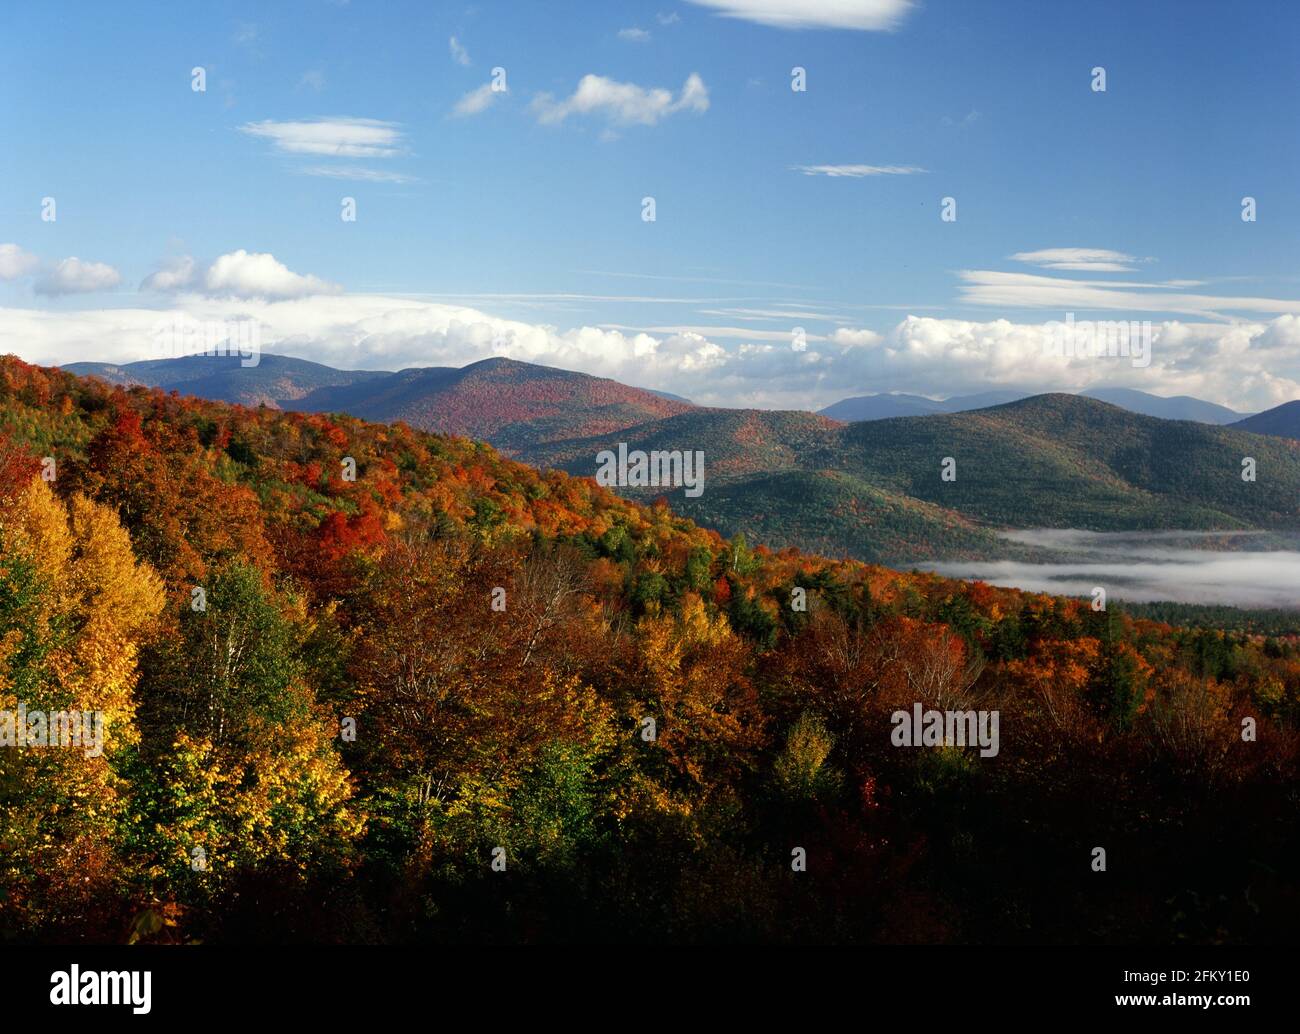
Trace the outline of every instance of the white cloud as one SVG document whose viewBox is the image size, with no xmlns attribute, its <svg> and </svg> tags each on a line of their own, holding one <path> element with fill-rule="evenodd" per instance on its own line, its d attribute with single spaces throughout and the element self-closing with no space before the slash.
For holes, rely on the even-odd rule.
<svg viewBox="0 0 1300 1034">
<path fill-rule="evenodd" d="M 1048 323 L 1019 324 L 1003 319 L 983 322 L 908 316 L 874 345 L 856 350 L 864 384 L 885 384 L 888 389 L 941 397 L 1006 386 L 1031 391 L 1047 389 L 1074 391 L 1095 387 L 1128 387 L 1163 395 L 1189 394 L 1242 410 L 1263 409 L 1300 396 L 1300 321 L 1288 315 L 1268 322 L 1195 323 L 1172 320 L 1151 323 L 1150 366 L 1137 367 L 1129 357 L 1062 357 L 1051 350 L 1052 328 Z"/>
<path fill-rule="evenodd" d="M 188 259 L 174 259 L 145 283 L 176 294 L 168 306 L 70 311 L 0 308 L 0 349 L 45 364 L 90 360 L 121 362 L 152 357 L 149 342 L 160 318 L 176 313 L 204 321 L 256 320 L 265 352 L 299 356 L 342 367 L 399 369 L 407 366 L 462 365 L 495 355 L 614 378 L 627 383 L 675 392 L 707 405 L 819 408 L 843 397 L 892 390 L 937 397 L 1002 388 L 1075 391 L 1097 387 L 1128 387 L 1163 395 L 1191 394 L 1244 411 L 1264 409 L 1300 397 L 1300 315 L 1224 323 L 1172 319 L 1152 323 L 1151 364 L 1140 368 L 1127 358 L 1066 358 L 1052 353 L 1050 325 L 997 319 L 978 321 L 910 315 L 891 326 L 828 328 L 794 309 L 769 310 L 789 323 L 762 330 L 744 326 L 668 325 L 647 328 L 579 326 L 564 329 L 545 323 L 506 319 L 459 301 L 344 293 L 314 277 L 293 273 L 273 257 L 240 250 L 221 257 L 207 270 Z M 807 327 L 807 348 L 797 352 L 791 347 L 790 328 Z M 473 305 L 518 304 L 518 297 L 484 297 Z"/>
<path fill-rule="evenodd" d="M 1019 252 L 1009 256 L 1012 260 L 1051 269 L 1070 271 L 1113 272 L 1133 271 L 1137 258 L 1121 252 L 1105 249 L 1075 248 L 1056 248 L 1027 252 Z"/>
<path fill-rule="evenodd" d="M 165 260 L 157 271 L 145 278 L 140 290 L 171 294 L 189 294 L 225 298 L 280 300 L 339 293 L 339 286 L 313 276 L 293 272 L 271 254 L 250 252 L 241 249 L 220 256 L 209 266 L 203 267 L 190 255 Z"/>
<path fill-rule="evenodd" d="M 464 46 L 458 40 L 454 35 L 449 38 L 449 49 L 452 60 L 457 63 L 463 66 L 469 66 L 471 63 L 468 53 Z"/>
<path fill-rule="evenodd" d="M 186 255 L 166 260 L 161 264 L 159 269 L 145 278 L 140 287 L 141 291 L 151 291 L 163 293 L 174 293 L 193 288 L 198 277 L 198 269 L 194 257 Z"/>
<path fill-rule="evenodd" d="M 362 118 L 343 117 L 281 122 L 269 120 L 245 124 L 238 129 L 246 134 L 271 141 L 277 150 L 287 153 L 353 158 L 393 157 L 402 153 L 402 133 L 398 123 Z"/>
<path fill-rule="evenodd" d="M 358 166 L 336 166 L 318 165 L 306 167 L 300 170 L 304 174 L 313 176 L 356 181 L 401 184 L 419 182 L 418 178 L 395 172 Z"/>
<path fill-rule="evenodd" d="M 76 257 L 69 257 L 44 271 L 38 279 L 35 288 L 36 293 L 51 296 L 107 290 L 117 286 L 121 281 L 121 275 L 111 266 L 103 263 L 85 262 Z"/>
<path fill-rule="evenodd" d="M 678 97 L 674 99 L 671 91 L 664 88 L 647 88 L 631 83 L 622 83 L 594 74 L 584 75 L 572 96 L 562 101 L 557 101 L 548 93 L 537 94 L 531 108 L 542 124 L 559 124 L 572 115 L 597 114 L 618 125 L 654 125 L 671 115 L 681 111 L 702 113 L 709 108 L 709 98 L 706 86 L 698 74 L 692 73 L 687 79 Z"/>
<path fill-rule="evenodd" d="M 317 93 L 323 92 L 326 84 L 326 78 L 324 72 L 320 70 L 310 70 L 303 73 L 298 82 L 298 90 L 309 89 Z"/>
<path fill-rule="evenodd" d="M 339 292 L 340 288 L 314 276 L 294 273 L 268 253 L 251 253 L 241 249 L 222 255 L 209 267 L 204 277 L 204 288 L 209 294 L 242 298 L 284 299 Z"/>
<path fill-rule="evenodd" d="M 617 34 L 619 39 L 629 42 L 645 43 L 651 41 L 651 33 L 644 29 L 637 27 L 630 27 L 619 30 Z"/>
<path fill-rule="evenodd" d="M 1034 274 L 979 270 L 965 270 L 960 273 L 962 299 L 971 303 L 1011 309 L 1051 309 L 1060 313 L 1093 310 L 1121 311 L 1136 314 L 1169 313 L 1224 319 L 1223 313 L 1234 312 L 1271 314 L 1300 313 L 1300 299 L 1276 299 L 1247 296 L 1220 296 L 1180 293 L 1176 289 L 1185 281 L 1145 282 L 1078 280 Z"/>
<path fill-rule="evenodd" d="M 674 336 L 691 335 L 703 338 L 728 340 L 733 339 L 748 342 L 790 342 L 792 335 L 791 330 L 763 330 L 750 327 L 734 327 L 722 325 L 676 325 L 636 327 L 614 324 L 604 324 L 602 329 L 613 329 L 623 331 L 644 332 Z M 809 334 L 807 340 L 824 340 L 819 336 Z"/>
<path fill-rule="evenodd" d="M 33 272 L 39 266 L 39 261 L 36 256 L 24 251 L 19 245 L 11 243 L 0 244 L 0 281 L 16 280 Z"/>
<path fill-rule="evenodd" d="M 688 0 L 693 3 L 717 10 L 722 15 L 776 27 L 790 29 L 823 28 L 882 31 L 894 29 L 914 5 L 912 0 Z"/>
<path fill-rule="evenodd" d="M 907 175 L 927 172 L 922 168 L 911 166 L 899 166 L 893 165 L 879 166 L 860 164 L 843 164 L 839 165 L 800 165 L 791 167 L 795 170 L 811 176 L 818 175 L 833 177 L 851 177 L 856 178 L 881 175 Z"/>
<path fill-rule="evenodd" d="M 836 344 L 849 347 L 873 347 L 879 345 L 883 339 L 879 333 L 865 329 L 859 329 L 839 328 L 830 335 L 830 340 Z"/>
<path fill-rule="evenodd" d="M 502 95 L 508 92 L 507 88 L 503 85 L 500 89 L 495 89 L 493 82 L 488 82 L 465 94 L 456 104 L 452 113 L 456 117 L 467 117 L 479 114 L 487 109 Z"/>
</svg>

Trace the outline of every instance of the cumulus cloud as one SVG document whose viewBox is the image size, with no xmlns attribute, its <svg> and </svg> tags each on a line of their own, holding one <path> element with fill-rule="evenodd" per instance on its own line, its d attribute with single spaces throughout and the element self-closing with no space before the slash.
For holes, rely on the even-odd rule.
<svg viewBox="0 0 1300 1034">
<path fill-rule="evenodd" d="M 287 153 L 354 158 L 392 157 L 402 153 L 402 132 L 398 123 L 364 118 L 339 117 L 299 121 L 266 121 L 247 123 L 238 128 L 247 135 L 271 141 L 276 150 Z"/>
<path fill-rule="evenodd" d="M 76 257 L 69 257 L 43 271 L 35 285 L 35 293 L 51 296 L 102 291 L 116 287 L 121 281 L 121 276 L 117 270 L 105 263 L 85 262 Z"/>
<path fill-rule="evenodd" d="M 457 117 L 467 117 L 479 114 L 487 109 L 502 95 L 509 91 L 503 83 L 499 89 L 494 88 L 493 82 L 488 82 L 465 94 L 457 103 L 453 109 L 453 115 Z"/>
<path fill-rule="evenodd" d="M 205 275 L 204 286 L 208 293 L 243 298 L 287 299 L 337 292 L 341 289 L 314 276 L 294 273 L 268 253 L 251 253 L 240 249 L 221 256 L 210 266 Z"/>
<path fill-rule="evenodd" d="M 671 91 L 665 88 L 646 88 L 633 83 L 623 83 L 590 73 L 581 79 L 575 91 L 569 98 L 559 101 L 548 93 L 537 94 L 531 106 L 540 123 L 557 125 L 573 115 L 597 115 L 616 125 L 653 125 L 678 112 L 687 111 L 699 114 L 709 109 L 709 97 L 707 89 L 699 74 L 691 73 L 675 100 Z"/>
<path fill-rule="evenodd" d="M 651 41 L 651 33 L 644 29 L 637 27 L 630 27 L 619 30 L 617 34 L 619 39 L 629 42 L 645 43 Z"/>
<path fill-rule="evenodd" d="M 786 29 L 831 28 L 871 31 L 886 31 L 897 27 L 914 5 L 913 0 L 688 0 L 700 6 L 711 8 L 726 16 Z"/>
<path fill-rule="evenodd" d="M 463 66 L 467 66 L 471 64 L 470 58 L 466 49 L 458 40 L 456 36 L 452 35 L 449 40 L 449 49 L 451 57 L 454 62 Z"/>
<path fill-rule="evenodd" d="M 842 164 L 840 165 L 799 165 L 791 167 L 795 170 L 811 176 L 846 177 L 857 178 L 882 175 L 907 175 L 927 172 L 922 168 L 911 166 L 885 165 L 881 166 L 861 164 Z"/>
<path fill-rule="evenodd" d="M 1300 322 L 1287 315 L 1269 322 L 1203 323 L 1174 320 L 1152 321 L 1149 366 L 1136 365 L 1130 356 L 1062 356 L 1053 349 L 1053 323 L 1016 323 L 1003 319 L 985 322 L 908 316 L 874 344 L 856 349 L 855 365 L 865 384 L 885 384 L 889 390 L 945 396 L 1002 387 L 1032 390 L 1078 391 L 1100 387 L 1127 387 L 1162 395 L 1189 394 L 1241 410 L 1264 409 L 1300 397 Z"/>
<path fill-rule="evenodd" d="M 765 330 L 732 326 L 570 327 L 508 319 L 468 305 L 392 296 L 343 293 L 317 279 L 292 272 L 271 256 L 238 251 L 222 257 L 207 270 L 176 260 L 153 275 L 177 292 L 170 308 L 104 309 L 77 312 L 0 308 L 0 351 L 15 351 L 29 361 L 62 364 L 78 360 L 127 361 L 152 357 L 148 343 L 159 319 L 176 313 L 202 321 L 256 320 L 264 350 L 352 368 L 462 365 L 496 355 L 597 375 L 684 395 L 704 405 L 815 409 L 852 395 L 891 390 L 942 398 L 1005 387 L 1031 392 L 1125 386 L 1162 395 L 1190 394 L 1243 411 L 1260 410 L 1300 397 L 1300 320 L 1289 314 L 1268 320 L 1225 323 L 1167 320 L 1152 324 L 1151 364 L 1139 369 L 1126 357 L 1063 357 L 1052 350 L 1049 324 L 962 320 L 910 315 L 890 326 L 821 328 L 798 313 L 788 326 L 807 326 L 806 348 L 795 351 L 788 328 Z"/>
<path fill-rule="evenodd" d="M 869 347 L 879 345 L 883 339 L 882 335 L 874 331 L 863 329 L 838 328 L 830 336 L 830 340 L 836 344 L 851 347 Z"/>
<path fill-rule="evenodd" d="M 251 253 L 241 249 L 221 256 L 204 269 L 189 255 L 168 260 L 142 282 L 141 290 L 162 293 L 191 293 L 230 298 L 279 300 L 338 293 L 341 287 L 311 275 L 295 273 L 269 253 Z"/>
<path fill-rule="evenodd" d="M 0 281 L 7 281 L 19 279 L 35 271 L 39 264 L 38 258 L 34 255 L 23 250 L 19 245 L 11 243 L 0 244 Z"/>
<path fill-rule="evenodd" d="M 592 327 L 578 327 L 567 330 L 495 317 L 469 307 L 374 295 L 333 295 L 286 299 L 214 297 L 192 294 L 181 297 L 174 309 L 142 308 L 64 312 L 30 309 L 0 308 L 0 339 L 29 361 L 51 364 L 88 360 L 123 362 L 152 357 L 149 342 L 160 319 L 179 313 L 202 322 L 257 321 L 264 351 L 305 357 L 337 366 L 398 369 L 406 366 L 461 365 L 497 355 L 655 386 L 699 377 L 727 362 L 725 349 L 695 334 L 677 334 L 661 338 L 643 333 L 624 334 Z"/>
<path fill-rule="evenodd" d="M 1038 265 L 1045 268 L 1070 271 L 1115 272 L 1132 271 L 1137 260 L 1134 256 L 1107 249 L 1075 248 L 1057 248 L 1012 254 L 1011 259 L 1022 263 Z"/>
</svg>

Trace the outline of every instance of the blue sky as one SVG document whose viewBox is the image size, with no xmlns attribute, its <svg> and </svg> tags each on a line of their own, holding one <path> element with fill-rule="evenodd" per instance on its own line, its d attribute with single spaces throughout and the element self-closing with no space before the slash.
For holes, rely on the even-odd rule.
<svg viewBox="0 0 1300 1034">
<path fill-rule="evenodd" d="M 941 396 L 1003 385 L 1070 389 L 1118 383 L 1163 394 L 1186 392 L 1250 410 L 1300 396 L 1300 13 L 1293 4 L 953 2 L 942 0 L 716 0 L 670 3 L 338 3 L 304 0 L 279 4 L 5 4 L 0 31 L 0 348 L 40 362 L 151 357 L 143 321 L 165 311 L 262 321 L 268 349 L 347 366 L 455 365 L 494 353 L 608 375 L 718 403 L 810 407 L 868 391 L 906 390 Z M 1082 318 L 1153 320 L 1153 363 L 1044 361 L 1034 330 L 1071 312 Z M 806 68 L 807 91 L 791 91 L 792 67 Z M 507 92 L 487 93 L 494 69 L 504 69 Z M 341 198 L 356 199 L 356 222 L 340 220 Z M 940 220 L 941 198 L 956 199 L 956 222 Z M 792 327 L 805 327 L 808 349 L 791 349 Z M 1257 220 L 1241 220 L 1244 196 L 1256 198 Z M 1106 92 L 1092 90 L 1093 67 L 1106 68 Z M 206 92 L 191 89 L 192 68 L 205 69 Z M 56 199 L 57 220 L 42 220 L 44 197 Z M 655 198 L 655 222 L 642 221 L 644 196 Z"/>
</svg>

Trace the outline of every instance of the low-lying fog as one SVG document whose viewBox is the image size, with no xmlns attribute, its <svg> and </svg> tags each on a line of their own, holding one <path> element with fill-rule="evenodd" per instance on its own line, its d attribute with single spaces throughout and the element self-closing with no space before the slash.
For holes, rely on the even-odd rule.
<svg viewBox="0 0 1300 1034">
<path fill-rule="evenodd" d="M 1101 533 L 1072 530 L 1028 530 L 1003 533 L 1003 539 L 1050 558 L 1035 561 L 937 562 L 917 566 L 950 577 L 982 580 L 992 584 L 1063 595 L 1088 596 L 1096 585 L 1106 588 L 1108 597 L 1136 602 L 1165 601 L 1257 608 L 1300 608 L 1300 534 L 1245 532 L 1135 532 Z"/>
</svg>

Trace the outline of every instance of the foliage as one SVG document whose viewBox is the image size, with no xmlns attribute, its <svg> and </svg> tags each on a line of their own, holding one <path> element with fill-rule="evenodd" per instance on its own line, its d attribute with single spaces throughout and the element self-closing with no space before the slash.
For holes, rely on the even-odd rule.
<svg viewBox="0 0 1300 1034">
<path fill-rule="evenodd" d="M 247 408 L 104 383 L 0 359 L 0 708 L 99 709 L 108 724 L 104 752 L 0 748 L 0 936 L 13 940 L 642 941 L 1261 941 L 1286 939 L 1294 928 L 1300 639 L 1287 628 L 1193 628 L 1061 599 L 724 539 L 661 505 L 639 505 L 573 475 L 524 467 L 480 443 L 345 417 Z M 891 714 L 915 706 L 999 711 L 1002 743 L 994 758 L 973 747 L 901 748 L 891 745 Z M 786 449 L 749 416 L 730 425 L 734 439 L 778 460 Z M 1093 844 L 1114 845 L 1101 908 L 1086 866 Z M 810 448 L 835 426 L 788 419 L 780 425 Z M 1015 418 L 1040 437 L 1077 412 Z M 967 501 L 992 513 L 1007 500 L 974 486 Z M 1108 454 L 1158 482 L 1160 462 Z M 905 491 L 906 440 L 888 491 Z M 1061 478 L 1085 460 L 1058 447 Z M 986 430 L 975 417 L 957 427 L 975 443 Z M 807 850 L 807 872 L 790 870 L 793 848 Z M 58 464 L 53 484 L 38 478 L 44 456 Z M 1106 494 L 1081 494 L 1105 514 Z"/>
</svg>

